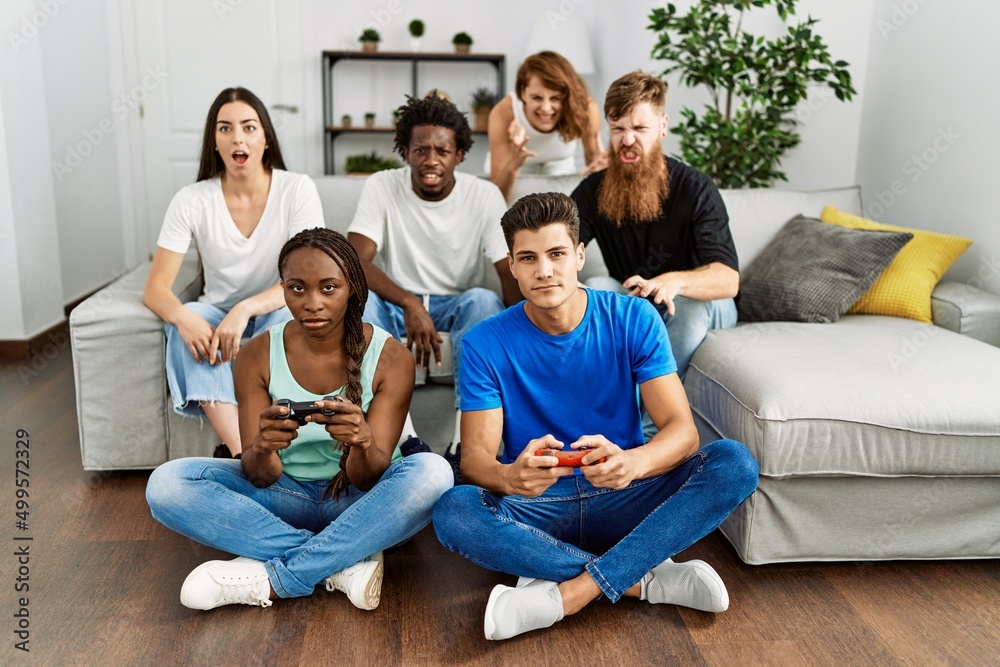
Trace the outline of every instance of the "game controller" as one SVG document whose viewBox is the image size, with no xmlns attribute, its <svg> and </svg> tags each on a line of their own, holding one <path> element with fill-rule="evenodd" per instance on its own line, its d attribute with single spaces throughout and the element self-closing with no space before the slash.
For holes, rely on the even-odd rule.
<svg viewBox="0 0 1000 667">
<path fill-rule="evenodd" d="M 323 408 L 310 401 L 304 402 L 296 402 L 283 398 L 275 401 L 275 405 L 282 406 L 288 408 L 289 412 L 284 418 L 296 420 L 301 427 L 307 424 L 306 417 L 311 414 L 322 414 L 326 416 L 331 416 L 336 413 L 334 410 Z M 343 402 L 342 397 L 327 395 L 321 400 L 328 401 L 332 401 Z"/>
<path fill-rule="evenodd" d="M 584 447 L 586 448 L 564 450 L 548 449 L 540 449 L 535 452 L 535 456 L 552 456 L 557 458 L 559 462 L 556 466 L 577 467 L 583 466 L 582 459 L 592 448 Z M 597 463 L 602 463 L 606 461 L 606 457 L 601 457 L 599 460 L 587 465 L 593 465 Z"/>
</svg>

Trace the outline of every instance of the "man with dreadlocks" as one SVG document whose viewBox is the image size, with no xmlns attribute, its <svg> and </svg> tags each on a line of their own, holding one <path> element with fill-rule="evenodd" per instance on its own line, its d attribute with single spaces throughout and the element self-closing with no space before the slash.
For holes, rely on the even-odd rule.
<svg viewBox="0 0 1000 667">
<path fill-rule="evenodd" d="M 379 604 L 383 569 L 382 550 L 405 541 L 429 523 L 435 501 L 452 485 L 452 471 L 441 457 L 425 452 L 402 459 L 397 443 L 413 390 L 414 360 L 386 331 L 361 321 L 369 291 L 359 258 L 344 236 L 322 227 L 298 233 L 284 245 L 277 262 L 284 298 L 294 319 L 274 326 L 245 346 L 237 358 L 234 375 L 244 449 L 242 460 L 192 458 L 170 461 L 152 472 L 146 491 L 153 518 L 193 540 L 239 556 L 231 561 L 210 560 L 192 571 L 181 586 L 180 601 L 189 608 L 205 610 L 228 604 L 271 605 L 273 599 L 310 595 L 318 584 L 345 592 L 353 605 L 370 611 Z M 310 403 L 332 412 L 307 414 L 302 425 L 278 399 Z"/>
<path fill-rule="evenodd" d="M 703 173 L 663 154 L 659 143 L 666 135 L 668 118 L 664 113 L 666 86 L 661 79 L 636 70 L 613 82 L 606 95 L 604 109 L 610 128 L 611 152 L 607 169 L 585 179 L 572 194 L 580 212 L 580 239 L 585 245 L 596 238 L 612 277 L 591 278 L 587 285 L 650 299 L 664 321 L 682 381 L 691 359 L 709 329 L 730 328 L 736 324 L 736 308 L 733 300 L 739 287 L 738 260 L 728 223 L 727 211 L 715 184 Z"/>
<path fill-rule="evenodd" d="M 456 412 L 454 446 L 458 447 L 459 422 L 460 354 L 462 337 L 473 325 L 503 310 L 504 304 L 512 305 L 522 298 L 506 262 L 506 248 L 499 222 L 507 206 L 498 188 L 488 181 L 454 171 L 473 145 L 467 118 L 450 102 L 433 91 L 426 98 L 408 98 L 396 125 L 395 148 L 407 164 L 400 169 L 381 171 L 367 178 L 347 237 L 360 255 L 371 291 L 364 318 L 400 338 L 405 336 L 421 367 L 426 368 L 432 357 L 440 364 L 442 338 L 437 332 L 449 332 L 453 350 Z M 484 277 L 484 259 L 491 263 L 499 275 L 503 293 L 503 304 L 493 291 L 479 287 Z M 384 271 L 371 262 L 380 253 Z"/>
</svg>

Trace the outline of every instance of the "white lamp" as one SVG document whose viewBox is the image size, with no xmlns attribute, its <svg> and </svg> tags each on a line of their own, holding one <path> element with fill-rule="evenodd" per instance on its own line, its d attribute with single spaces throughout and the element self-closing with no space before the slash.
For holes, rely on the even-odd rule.
<svg viewBox="0 0 1000 667">
<path fill-rule="evenodd" d="M 566 58 L 580 75 L 592 74 L 596 71 L 589 37 L 583 19 L 577 16 L 566 17 L 555 11 L 547 11 L 537 16 L 525 53 L 525 58 L 540 51 L 547 50 L 556 52 Z"/>
</svg>

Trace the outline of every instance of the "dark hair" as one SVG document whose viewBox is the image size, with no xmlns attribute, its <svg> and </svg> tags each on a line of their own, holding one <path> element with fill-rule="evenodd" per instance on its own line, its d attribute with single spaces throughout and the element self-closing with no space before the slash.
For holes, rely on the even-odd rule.
<svg viewBox="0 0 1000 667">
<path fill-rule="evenodd" d="M 556 127 L 562 140 L 569 141 L 582 137 L 589 124 L 589 105 L 590 97 L 585 84 L 570 62 L 558 53 L 551 51 L 542 51 L 527 58 L 518 69 L 515 84 L 515 89 L 518 97 L 523 103 L 523 92 L 532 76 L 537 76 L 542 86 L 560 93 L 564 98 L 561 115 Z"/>
<path fill-rule="evenodd" d="M 607 92 L 604 107 L 605 117 L 611 120 L 616 120 L 630 111 L 638 104 L 648 101 L 658 114 L 663 114 L 667 87 L 661 79 L 637 69 L 621 77 L 612 83 Z"/>
<path fill-rule="evenodd" d="M 285 170 L 285 166 L 276 134 L 265 105 L 250 91 L 241 87 L 223 89 L 212 104 L 207 115 L 203 137 L 198 176 L 197 181 L 207 180 L 225 172 L 225 165 L 222 157 L 218 154 L 215 136 L 218 115 L 222 107 L 230 102 L 241 101 L 252 107 L 257 114 L 264 132 L 266 148 L 263 155 L 262 164 L 269 171 L 275 168 Z"/>
<path fill-rule="evenodd" d="M 560 223 L 565 224 L 574 246 L 579 244 L 580 228 L 578 209 L 573 199 L 562 193 L 551 192 L 526 195 L 515 202 L 501 218 L 501 224 L 508 250 L 512 252 L 515 233 L 522 229 L 537 230 L 550 224 Z"/>
<path fill-rule="evenodd" d="M 431 125 L 447 128 L 454 132 L 457 150 L 461 151 L 463 160 L 474 143 L 466 116 L 450 101 L 439 96 L 436 88 L 423 98 L 407 96 L 407 103 L 398 108 L 399 117 L 397 121 L 394 148 L 405 160 L 405 153 L 409 148 L 413 127 Z"/>
<path fill-rule="evenodd" d="M 347 375 L 345 398 L 360 407 L 363 391 L 360 379 L 360 370 L 366 346 L 362 318 L 368 295 L 368 286 L 357 252 L 344 236 L 326 228 L 318 227 L 299 232 L 285 243 L 279 255 L 278 264 L 279 276 L 283 278 L 283 267 L 289 254 L 300 248 L 312 248 L 320 250 L 329 256 L 338 266 L 346 278 L 351 291 L 344 320 L 345 335 L 344 347 Z M 349 483 L 345 464 L 351 449 L 341 446 L 342 454 L 339 473 L 332 480 L 330 491 L 334 498 L 346 490 Z"/>
</svg>

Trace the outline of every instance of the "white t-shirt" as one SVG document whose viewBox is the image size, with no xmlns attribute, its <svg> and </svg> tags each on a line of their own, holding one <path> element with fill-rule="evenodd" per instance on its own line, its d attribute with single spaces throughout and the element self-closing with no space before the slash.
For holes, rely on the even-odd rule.
<svg viewBox="0 0 1000 667">
<path fill-rule="evenodd" d="M 437 202 L 425 201 L 417 196 L 412 187 L 410 166 L 378 172 L 369 177 L 363 188 L 355 215 L 347 231 L 363 235 L 376 243 L 387 276 L 403 289 L 417 294 L 452 295 L 482 284 L 484 276 L 483 257 L 491 264 L 506 258 L 507 248 L 499 221 L 507 208 L 502 195 L 494 184 L 466 173 L 455 173 L 455 186 L 447 198 Z"/>
<path fill-rule="evenodd" d="M 242 300 L 260 293 L 278 282 L 277 259 L 284 243 L 301 230 L 324 226 L 322 206 L 315 184 L 309 176 L 273 169 L 269 194 L 260 221 L 249 238 L 244 237 L 233 220 L 226 204 L 219 177 L 188 185 L 176 194 L 169 205 L 157 243 L 159 247 L 182 254 L 186 253 L 193 239 L 203 265 L 205 288 L 198 300 L 228 310 Z"/>
</svg>

